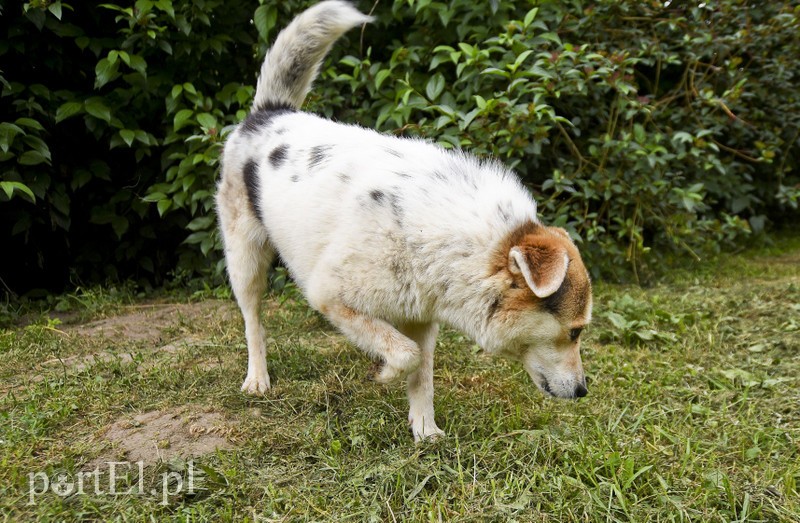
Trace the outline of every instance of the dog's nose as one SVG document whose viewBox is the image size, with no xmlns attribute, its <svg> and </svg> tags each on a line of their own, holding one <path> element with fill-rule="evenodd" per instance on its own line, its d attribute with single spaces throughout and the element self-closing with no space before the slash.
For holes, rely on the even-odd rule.
<svg viewBox="0 0 800 523">
<path fill-rule="evenodd" d="M 574 393 L 575 397 L 580 398 L 584 397 L 588 394 L 588 390 L 584 384 L 578 384 L 575 389 Z"/>
</svg>

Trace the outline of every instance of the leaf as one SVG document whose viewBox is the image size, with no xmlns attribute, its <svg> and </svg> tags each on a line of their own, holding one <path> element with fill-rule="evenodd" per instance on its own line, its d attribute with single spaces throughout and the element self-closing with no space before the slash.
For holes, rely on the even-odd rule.
<svg viewBox="0 0 800 523">
<path fill-rule="evenodd" d="M 26 135 L 23 140 L 28 147 L 38 152 L 48 160 L 52 159 L 51 158 L 51 154 L 49 148 L 46 143 L 42 139 L 37 136 L 30 135 Z"/>
<path fill-rule="evenodd" d="M 163 216 L 171 207 L 172 205 L 172 201 L 167 199 L 162 199 L 164 200 L 159 200 L 157 204 L 157 211 L 158 209 L 159 216 Z"/>
<path fill-rule="evenodd" d="M 153 203 L 163 199 L 166 199 L 168 197 L 162 192 L 154 192 L 147 195 L 142 198 L 143 201 Z"/>
<path fill-rule="evenodd" d="M 671 139 L 674 142 L 691 143 L 694 141 L 694 137 L 690 134 L 684 131 L 679 131 L 674 133 Z"/>
<path fill-rule="evenodd" d="M 55 119 L 56 123 L 58 123 L 80 113 L 84 111 L 84 104 L 79 102 L 66 102 L 60 106 L 57 110 Z"/>
<path fill-rule="evenodd" d="M 44 131 L 44 127 L 37 121 L 31 118 L 22 117 L 24 118 L 18 118 L 15 122 L 15 124 L 26 127 L 41 131 Z"/>
<path fill-rule="evenodd" d="M 376 89 L 380 89 L 383 82 L 391 75 L 391 71 L 387 69 L 382 69 L 376 74 L 375 81 L 375 85 Z"/>
<path fill-rule="evenodd" d="M 636 123 L 638 124 L 634 124 L 634 137 L 637 143 L 642 144 L 646 141 L 646 135 L 643 125 Z"/>
<path fill-rule="evenodd" d="M 0 181 L 0 186 L 10 200 L 15 190 L 22 192 L 30 197 L 33 202 L 37 201 L 36 200 L 35 196 L 31 189 L 26 185 L 20 182 L 12 181 Z"/>
<path fill-rule="evenodd" d="M 175 12 L 172 4 L 172 0 L 156 0 L 154 5 L 160 9 L 165 12 L 173 19 L 175 18 Z"/>
<path fill-rule="evenodd" d="M 190 109 L 182 109 L 175 115 L 173 123 L 174 130 L 177 131 L 186 125 L 191 117 L 195 113 Z"/>
<path fill-rule="evenodd" d="M 445 86 L 445 81 L 444 77 L 440 72 L 431 77 L 426 86 L 426 95 L 430 101 L 435 101 L 443 91 Z"/>
<path fill-rule="evenodd" d="M 759 385 L 761 382 L 751 373 L 742 369 L 736 368 L 720 371 L 722 375 L 734 383 L 738 382 L 745 387 L 751 387 Z"/>
<path fill-rule="evenodd" d="M 612 311 L 610 311 L 605 314 L 605 316 L 612 324 L 615 328 L 623 331 L 629 328 L 629 323 L 624 317 L 617 313 Z"/>
<path fill-rule="evenodd" d="M 265 41 L 268 40 L 270 30 L 274 27 L 277 21 L 277 10 L 275 5 L 260 5 L 255 11 L 253 21 L 261 39 Z"/>
<path fill-rule="evenodd" d="M 214 220 L 213 216 L 202 216 L 194 219 L 186 226 L 189 230 L 194 231 L 208 230 L 213 224 Z"/>
<path fill-rule="evenodd" d="M 7 153 L 17 134 L 26 134 L 24 130 L 17 125 L 6 122 L 2 122 L 0 125 L 0 150 Z"/>
<path fill-rule="evenodd" d="M 18 159 L 19 164 L 28 166 L 37 165 L 43 163 L 50 163 L 47 157 L 40 152 L 33 150 L 24 152 Z"/>
<path fill-rule="evenodd" d="M 536 16 L 538 12 L 538 8 L 532 8 L 526 15 L 523 22 L 523 26 L 527 28 L 532 23 Z"/>
<path fill-rule="evenodd" d="M 136 135 L 135 131 L 126 129 L 122 129 L 119 133 L 122 138 L 126 144 L 130 147 L 135 139 Z"/>
<path fill-rule="evenodd" d="M 129 222 L 127 218 L 120 216 L 114 216 L 111 220 L 111 224 L 114 231 L 118 238 L 121 238 L 124 233 L 128 230 L 129 226 Z"/>
<path fill-rule="evenodd" d="M 534 52 L 529 49 L 519 54 L 514 63 L 514 64 L 510 66 L 511 71 L 516 71 L 519 67 L 525 60 L 529 56 Z"/>
<path fill-rule="evenodd" d="M 537 36 L 539 38 L 555 43 L 561 47 L 562 43 L 560 37 L 556 34 L 558 33 L 551 32 L 547 32 Z"/>
<path fill-rule="evenodd" d="M 58 0 L 48 5 L 48 10 L 60 21 L 62 17 L 62 7 L 61 2 L 62 1 Z"/>
<path fill-rule="evenodd" d="M 475 108 L 464 116 L 463 120 L 459 127 L 462 131 L 468 128 L 476 116 L 481 112 L 481 108 Z"/>
<path fill-rule="evenodd" d="M 217 121 L 215 117 L 209 113 L 199 113 L 196 118 L 198 123 L 203 127 L 207 129 L 217 128 Z"/>
<path fill-rule="evenodd" d="M 114 78 L 117 73 L 119 65 L 119 61 L 112 62 L 107 58 L 102 58 L 97 64 L 95 68 L 96 78 L 95 86 L 98 88 L 106 84 Z"/>
<path fill-rule="evenodd" d="M 420 493 L 427 483 L 433 476 L 433 474 L 427 476 L 415 486 L 406 498 L 407 503 L 411 501 Z"/>
<path fill-rule="evenodd" d="M 128 64 L 131 68 L 135 70 L 144 76 L 146 76 L 147 63 L 141 56 L 137 55 L 130 55 Z"/>
<path fill-rule="evenodd" d="M 99 97 L 94 97 L 86 100 L 84 107 L 87 113 L 97 118 L 110 123 L 111 117 L 111 111 L 105 103 L 103 99 Z"/>
</svg>

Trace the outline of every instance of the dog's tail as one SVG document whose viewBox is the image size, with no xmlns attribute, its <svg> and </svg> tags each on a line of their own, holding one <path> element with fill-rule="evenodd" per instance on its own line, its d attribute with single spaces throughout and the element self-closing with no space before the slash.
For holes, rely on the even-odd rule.
<svg viewBox="0 0 800 523">
<path fill-rule="evenodd" d="M 349 3 L 341 0 L 327 0 L 313 6 L 296 17 L 278 36 L 266 55 L 258 80 L 253 109 L 255 111 L 272 106 L 288 106 L 299 108 L 307 95 L 323 61 L 334 42 L 343 34 L 353 27 L 371 21 L 372 17 L 363 14 Z"/>
</svg>

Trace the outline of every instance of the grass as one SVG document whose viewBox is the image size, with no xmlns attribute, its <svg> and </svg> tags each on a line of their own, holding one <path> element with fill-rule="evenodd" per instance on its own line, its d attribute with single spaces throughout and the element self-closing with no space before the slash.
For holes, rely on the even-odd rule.
<svg viewBox="0 0 800 523">
<path fill-rule="evenodd" d="M 543 398 L 519 367 L 489 358 L 457 332 L 444 330 L 437 346 L 436 385 L 437 421 L 449 437 L 433 443 L 415 445 L 405 425 L 406 403 L 402 386 L 378 386 L 364 379 L 371 363 L 292 293 L 267 299 L 266 321 L 274 344 L 268 359 L 274 388 L 265 398 L 249 398 L 238 392 L 247 365 L 242 323 L 227 301 L 207 300 L 218 309 L 184 308 L 156 339 L 103 339 L 42 315 L 27 327 L 9 326 L 0 333 L 0 514 L 7 520 L 86 520 L 245 521 L 614 521 L 800 521 L 800 238 L 785 238 L 780 247 L 728 257 L 697 269 L 677 272 L 664 282 L 647 289 L 597 284 L 594 322 L 584 338 L 584 364 L 590 377 L 589 396 L 577 403 Z M 43 493 L 30 503 L 30 474 L 40 471 L 56 482 L 59 474 L 72 479 L 92 461 L 109 455 L 111 445 L 102 438 L 108 425 L 127 416 L 185 405 L 224 414 L 231 448 L 196 457 L 156 463 L 144 469 L 145 495 Z M 55 301 L 75 310 L 78 322 L 146 308 L 140 298 L 111 296 L 97 289 Z M 191 466 L 198 483 L 194 493 L 159 496 L 164 478 L 185 479 Z M 77 369 L 68 365 L 43 365 L 43 361 L 102 352 L 111 356 Z M 170 353 L 154 349 L 172 338 L 195 340 Z M 139 473 L 133 468 L 118 484 L 138 485 Z"/>
</svg>

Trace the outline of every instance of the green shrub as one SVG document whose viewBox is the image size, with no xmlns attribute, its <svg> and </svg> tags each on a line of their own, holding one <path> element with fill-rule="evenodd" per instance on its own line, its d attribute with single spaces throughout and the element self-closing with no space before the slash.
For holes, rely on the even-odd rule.
<svg viewBox="0 0 800 523">
<path fill-rule="evenodd" d="M 579 241 L 593 272 L 625 279 L 669 255 L 697 257 L 773 225 L 798 222 L 800 102 L 796 57 L 800 54 L 800 9 L 784 3 L 751 4 L 733 0 L 699 3 L 636 1 L 492 2 L 398 0 L 375 6 L 376 22 L 361 34 L 355 30 L 336 46 L 307 104 L 310 111 L 401 135 L 426 137 L 448 147 L 462 147 L 482 156 L 495 156 L 518 171 L 537 196 L 543 221 L 567 227 Z M 221 276 L 222 265 L 213 209 L 214 182 L 224 135 L 247 113 L 260 60 L 275 32 L 311 2 L 224 2 L 220 0 L 144 0 L 119 4 L 38 0 L 3 9 L 8 33 L 0 43 L 2 95 L 0 99 L 0 227 L 10 253 L 0 264 L 0 278 L 16 291 L 113 278 L 134 278 L 157 284 L 176 276 Z"/>
</svg>

